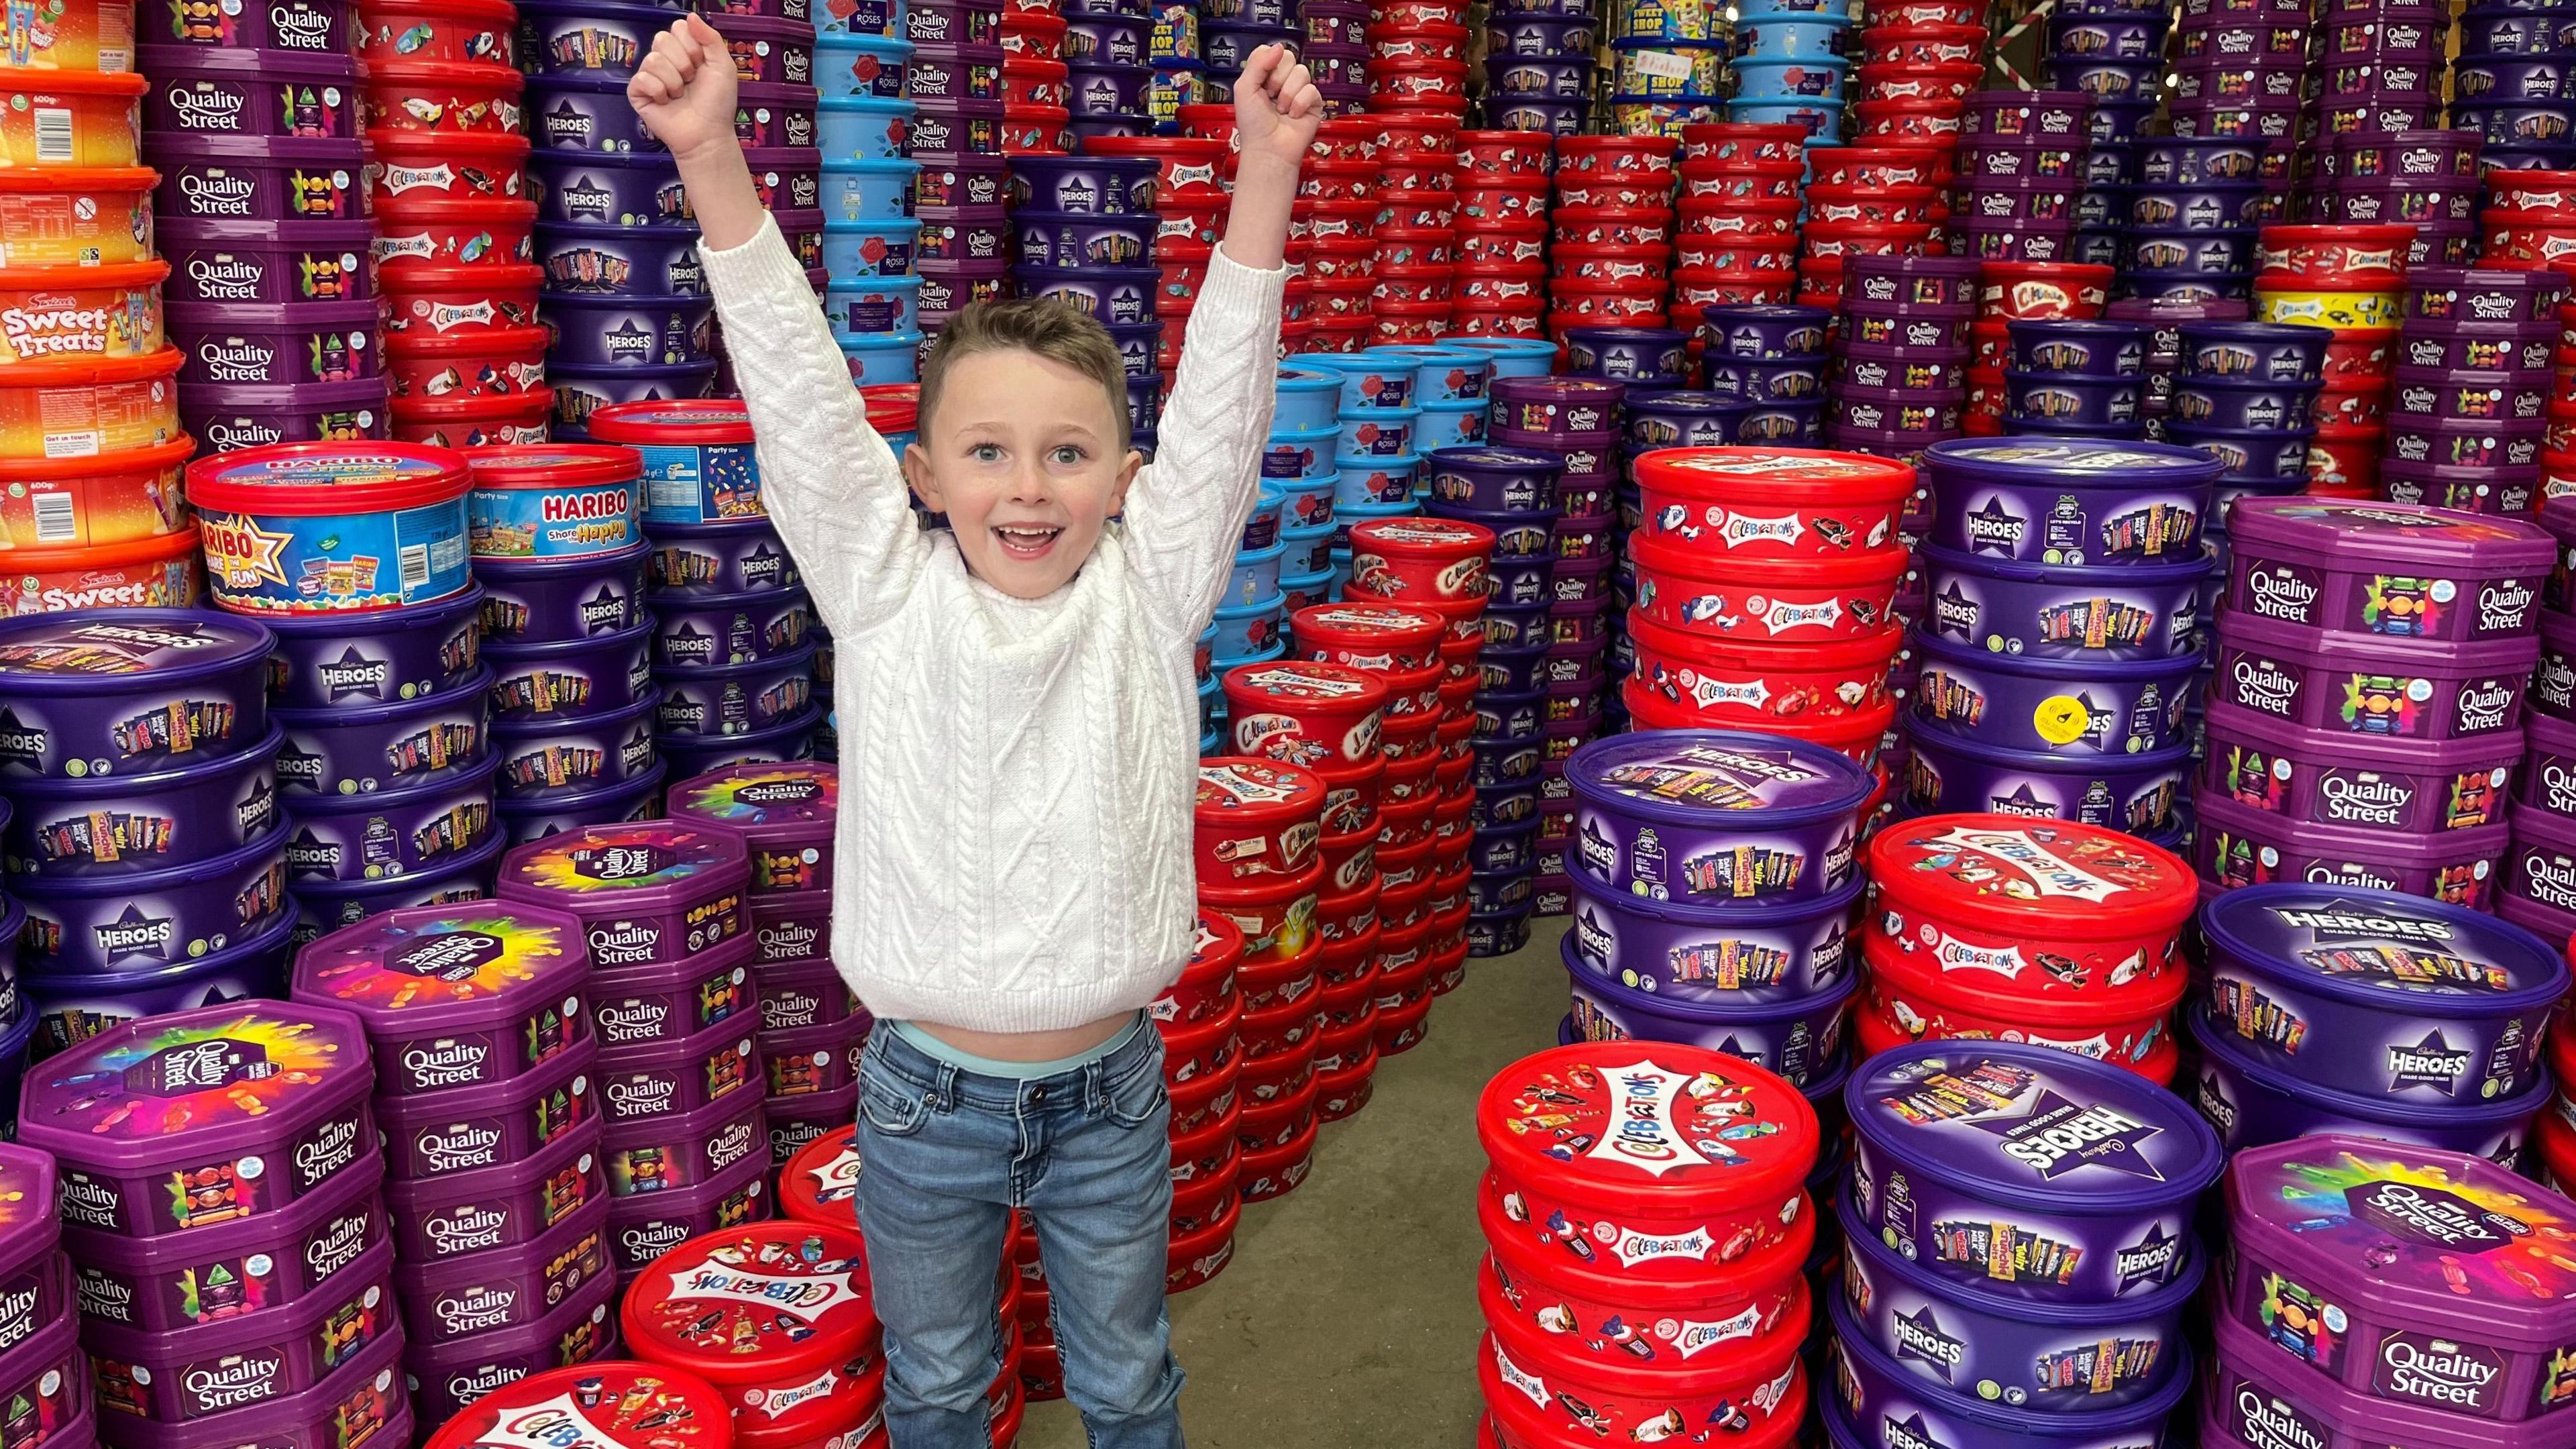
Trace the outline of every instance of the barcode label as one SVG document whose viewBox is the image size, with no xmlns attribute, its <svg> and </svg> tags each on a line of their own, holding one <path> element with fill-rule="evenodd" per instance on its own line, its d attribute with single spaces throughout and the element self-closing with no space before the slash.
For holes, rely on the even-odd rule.
<svg viewBox="0 0 2576 1449">
<path fill-rule="evenodd" d="M 38 544 L 59 544 L 75 541 L 79 533 L 74 495 L 67 493 L 39 493 L 32 496 L 33 512 Z"/>
<path fill-rule="evenodd" d="M 67 108 L 40 108 L 33 112 L 38 163 L 69 163 L 75 158 L 73 113 Z"/>
<path fill-rule="evenodd" d="M 424 587 L 430 582 L 431 572 L 428 546 L 423 544 L 404 545 L 398 549 L 398 563 L 401 589 L 407 591 Z"/>
</svg>

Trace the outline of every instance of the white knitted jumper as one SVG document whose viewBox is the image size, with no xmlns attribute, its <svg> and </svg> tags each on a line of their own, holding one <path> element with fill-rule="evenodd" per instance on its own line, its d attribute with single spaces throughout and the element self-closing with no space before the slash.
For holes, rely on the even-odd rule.
<svg viewBox="0 0 2576 1449">
<path fill-rule="evenodd" d="M 1149 1004 L 1186 964 L 1196 939 L 1192 842 L 1198 725 L 1193 650 L 1223 592 L 1258 486 L 1259 456 L 1272 419 L 1283 271 L 1256 272 L 1215 256 L 1188 321 L 1186 357 L 1161 415 L 1157 459 L 1133 480 L 1123 512 L 1070 583 L 1043 600 L 1015 600 L 972 577 L 951 534 L 918 528 L 896 458 L 871 426 L 804 271 L 767 218 L 755 238 L 729 251 L 700 250 L 755 434 L 765 504 L 835 642 L 841 781 L 831 943 L 836 966 L 873 1015 L 997 1033 L 1068 1029 Z"/>
</svg>

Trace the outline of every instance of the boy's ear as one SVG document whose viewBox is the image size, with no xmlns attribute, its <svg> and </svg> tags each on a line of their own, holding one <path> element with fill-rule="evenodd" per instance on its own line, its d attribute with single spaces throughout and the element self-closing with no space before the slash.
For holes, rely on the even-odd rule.
<svg viewBox="0 0 2576 1449">
<path fill-rule="evenodd" d="M 1115 517 L 1123 513 L 1125 498 L 1134 479 L 1144 462 L 1141 452 L 1130 449 L 1123 460 L 1109 503 L 1108 516 Z"/>
<path fill-rule="evenodd" d="M 907 445 L 901 464 L 902 471 L 913 492 L 926 509 L 934 513 L 945 513 L 946 506 L 925 451 L 917 442 Z"/>
</svg>

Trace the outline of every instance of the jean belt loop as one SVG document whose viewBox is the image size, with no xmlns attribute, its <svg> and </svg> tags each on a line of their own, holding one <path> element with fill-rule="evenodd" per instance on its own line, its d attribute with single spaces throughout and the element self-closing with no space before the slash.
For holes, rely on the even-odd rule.
<svg viewBox="0 0 2576 1449">
<path fill-rule="evenodd" d="M 955 1111 L 958 1104 L 957 1084 L 961 1069 L 953 1063 L 943 1061 L 937 1064 L 937 1079 L 935 1089 L 936 1106 L 943 1111 Z"/>
</svg>

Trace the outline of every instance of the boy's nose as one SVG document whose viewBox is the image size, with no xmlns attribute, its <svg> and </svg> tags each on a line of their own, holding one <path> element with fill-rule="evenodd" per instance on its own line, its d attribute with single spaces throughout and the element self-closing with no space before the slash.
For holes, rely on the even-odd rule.
<svg viewBox="0 0 2576 1449">
<path fill-rule="evenodd" d="M 1013 502 L 1032 504 L 1043 503 L 1051 497 L 1051 488 L 1043 470 L 1033 465 L 1024 465 L 1014 471 L 1011 494 Z"/>
</svg>

